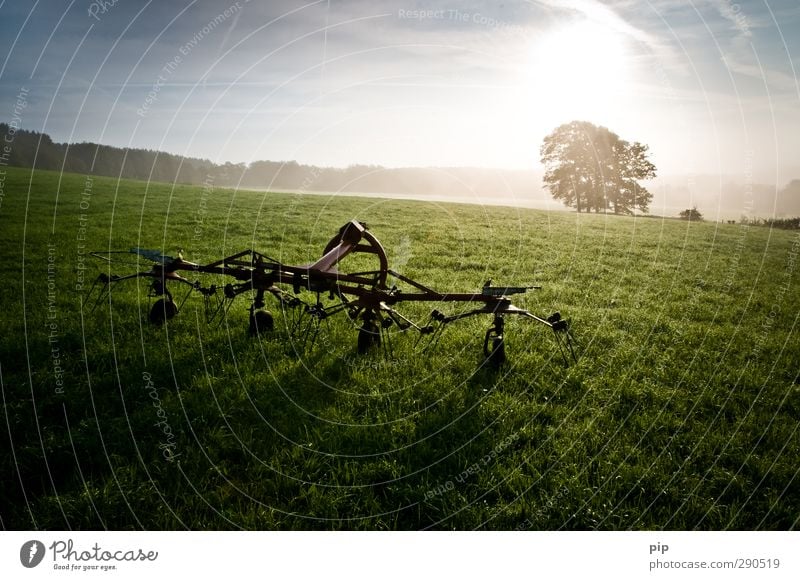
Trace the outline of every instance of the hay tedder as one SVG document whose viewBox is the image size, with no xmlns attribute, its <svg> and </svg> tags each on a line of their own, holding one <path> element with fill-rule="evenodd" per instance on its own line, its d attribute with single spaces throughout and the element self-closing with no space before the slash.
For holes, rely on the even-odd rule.
<svg viewBox="0 0 800 580">
<path fill-rule="evenodd" d="M 412 329 L 433 342 L 449 323 L 476 315 L 491 315 L 494 321 L 484 335 L 483 350 L 488 362 L 496 368 L 505 362 L 504 321 L 505 315 L 517 315 L 531 319 L 551 329 L 564 362 L 577 361 L 576 347 L 568 321 L 557 312 L 545 318 L 513 305 L 507 296 L 522 293 L 539 286 L 493 286 L 490 281 L 475 293 L 441 293 L 390 269 L 385 250 L 363 222 L 351 221 L 343 226 L 328 243 L 318 261 L 303 265 L 287 265 L 254 250 L 246 250 L 207 264 L 192 263 L 181 258 L 163 255 L 159 251 L 137 248 L 121 252 L 93 252 L 92 256 L 111 262 L 121 254 L 152 262 L 150 269 L 126 275 L 101 273 L 87 296 L 96 306 L 109 295 L 113 285 L 124 280 L 139 278 L 153 278 L 148 296 L 156 298 L 148 316 L 153 324 L 163 324 L 177 314 L 192 291 L 203 295 L 206 321 L 211 322 L 226 314 L 235 298 L 243 293 L 254 292 L 249 312 L 249 332 L 254 335 L 273 330 L 273 316 L 265 307 L 265 295 L 272 294 L 285 312 L 292 311 L 292 331 L 299 333 L 303 344 L 313 344 L 322 321 L 344 311 L 358 326 L 357 351 L 364 353 L 386 341 L 385 333 L 393 326 L 402 331 Z M 439 308 L 448 303 L 466 303 L 476 307 L 449 315 L 434 308 L 426 323 L 418 324 L 400 313 L 396 308 L 402 302 L 433 302 Z M 347 273 L 341 270 L 343 259 L 354 252 L 372 255 L 377 263 L 377 269 Z M 214 284 L 205 286 L 186 277 L 196 274 L 210 274 L 228 277 L 233 280 L 221 287 Z M 170 288 L 182 284 L 189 289 L 180 304 L 176 304 Z M 408 284 L 408 292 L 387 283 L 390 277 L 396 282 Z M 305 292 L 315 297 L 312 301 L 301 299 Z M 327 295 L 326 305 L 321 299 Z"/>
</svg>

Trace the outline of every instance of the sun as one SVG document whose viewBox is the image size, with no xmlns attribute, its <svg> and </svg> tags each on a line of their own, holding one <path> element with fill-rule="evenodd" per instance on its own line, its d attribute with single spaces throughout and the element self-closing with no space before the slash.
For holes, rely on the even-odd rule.
<svg viewBox="0 0 800 580">
<path fill-rule="evenodd" d="M 557 28 L 531 41 L 527 66 L 527 82 L 540 101 L 554 113 L 565 115 L 596 115 L 614 104 L 627 91 L 629 60 L 624 38 L 619 32 L 594 21 L 582 21 Z"/>
</svg>

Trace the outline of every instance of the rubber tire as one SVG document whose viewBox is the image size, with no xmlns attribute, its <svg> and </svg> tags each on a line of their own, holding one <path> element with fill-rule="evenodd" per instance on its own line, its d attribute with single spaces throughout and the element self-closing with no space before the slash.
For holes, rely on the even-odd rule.
<svg viewBox="0 0 800 580">
<path fill-rule="evenodd" d="M 492 342 L 492 348 L 487 361 L 495 368 L 501 367 L 506 361 L 505 347 L 504 338 L 500 337 L 495 337 Z"/>
<path fill-rule="evenodd" d="M 161 325 L 175 317 L 178 311 L 177 307 L 171 299 L 165 298 L 161 298 L 155 302 L 150 312 L 149 317 L 151 323 L 157 325 Z"/>
<path fill-rule="evenodd" d="M 274 328 L 274 320 L 271 312 L 260 310 L 250 315 L 249 334 L 252 336 L 256 336 L 262 332 L 266 331 L 271 332 Z"/>
<path fill-rule="evenodd" d="M 380 345 L 380 328 L 373 322 L 365 321 L 359 330 L 358 339 L 358 354 L 364 354 L 374 347 Z"/>
</svg>

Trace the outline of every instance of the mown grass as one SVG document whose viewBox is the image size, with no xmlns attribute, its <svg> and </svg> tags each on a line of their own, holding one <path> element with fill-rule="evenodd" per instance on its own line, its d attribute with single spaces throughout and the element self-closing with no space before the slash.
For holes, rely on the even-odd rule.
<svg viewBox="0 0 800 580">
<path fill-rule="evenodd" d="M 755 227 L 433 203 L 218 190 L 93 178 L 89 197 L 85 176 L 8 169 L 0 209 L 3 329 L 0 343 L 4 428 L 2 525 L 6 528 L 81 529 L 789 529 L 797 526 L 800 501 L 797 458 L 800 447 L 797 233 Z M 572 320 L 582 347 L 580 362 L 565 369 L 547 329 L 525 320 L 507 321 L 508 364 L 496 373 L 482 366 L 481 343 L 489 318 L 452 324 L 435 347 L 423 351 L 412 334 L 393 338 L 393 356 L 356 356 L 356 332 L 346 318 L 324 325 L 314 348 L 303 348 L 286 331 L 278 308 L 276 333 L 254 340 L 247 336 L 247 299 L 239 300 L 220 325 L 205 324 L 200 295 L 190 297 L 179 316 L 163 328 L 148 325 L 147 280 L 121 284 L 94 310 L 82 304 L 94 276 L 109 269 L 100 261 L 87 261 L 86 279 L 77 290 L 81 252 L 142 246 L 205 263 L 250 247 L 292 264 L 316 259 L 327 240 L 349 219 L 364 220 L 384 244 L 394 268 L 439 290 L 470 291 L 491 277 L 496 284 L 541 284 L 543 289 L 515 301 L 543 315 L 559 309 Z M 63 393 L 58 388 L 55 366 L 63 368 Z M 429 307 L 404 310 L 424 319 Z M 111 271 L 122 274 L 136 269 L 122 264 Z"/>
</svg>

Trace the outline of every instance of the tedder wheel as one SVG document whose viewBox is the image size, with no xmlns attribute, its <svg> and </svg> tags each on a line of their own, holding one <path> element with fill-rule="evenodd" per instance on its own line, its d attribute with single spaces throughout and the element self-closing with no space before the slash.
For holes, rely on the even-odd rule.
<svg viewBox="0 0 800 580">
<path fill-rule="evenodd" d="M 171 320 L 177 314 L 178 310 L 174 302 L 168 298 L 161 298 L 154 303 L 149 315 L 150 322 L 157 325 L 161 325 L 166 321 Z"/>
<path fill-rule="evenodd" d="M 504 339 L 501 335 L 500 337 L 494 337 L 492 341 L 492 349 L 488 357 L 489 362 L 494 368 L 498 368 L 503 365 L 506 361 L 505 346 Z"/>
<path fill-rule="evenodd" d="M 255 336 L 264 331 L 272 331 L 274 328 L 274 321 L 271 312 L 260 310 L 250 314 L 249 333 L 251 336 Z"/>
<path fill-rule="evenodd" d="M 380 345 L 380 330 L 377 324 L 372 320 L 364 320 L 363 324 L 359 330 L 358 339 L 358 354 L 364 354 L 373 347 Z"/>
<path fill-rule="evenodd" d="M 496 314 L 493 324 L 486 332 L 483 345 L 484 355 L 488 363 L 496 369 L 502 366 L 506 361 L 504 337 L 504 320 L 502 315 Z"/>
</svg>

